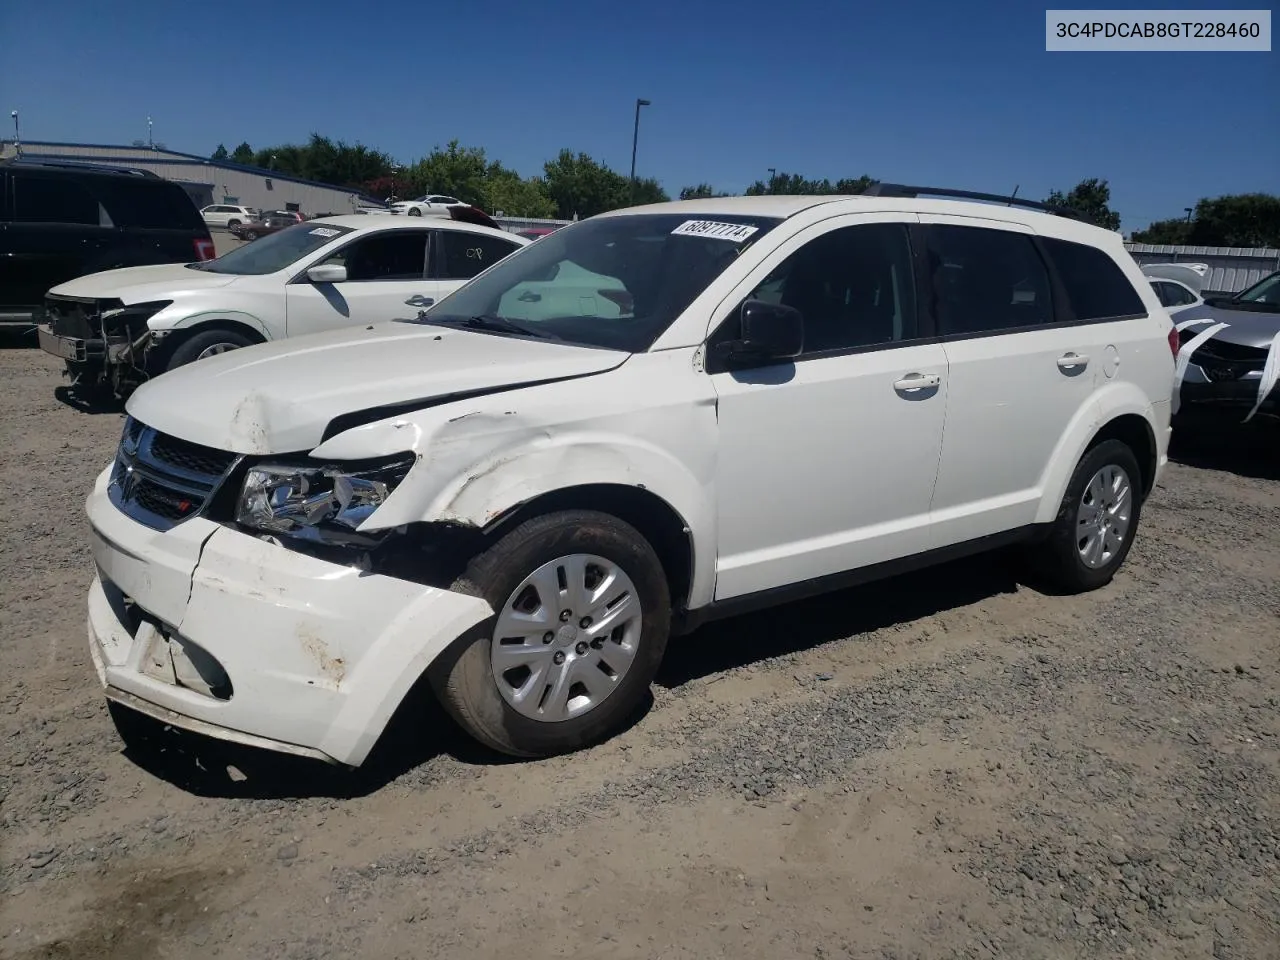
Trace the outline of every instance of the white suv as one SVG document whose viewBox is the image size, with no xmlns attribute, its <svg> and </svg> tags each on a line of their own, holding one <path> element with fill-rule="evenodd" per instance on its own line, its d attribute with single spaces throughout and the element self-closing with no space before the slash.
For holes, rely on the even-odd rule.
<svg viewBox="0 0 1280 960">
<path fill-rule="evenodd" d="M 401 701 L 424 675 L 464 729 L 494 749 L 528 757 L 576 749 L 614 732 L 645 694 L 669 640 L 705 621 L 1000 545 L 1023 544 L 1056 588 L 1079 592 L 1108 583 L 1132 546 L 1144 500 L 1165 467 L 1176 340 L 1169 318 L 1117 234 L 1057 215 L 1005 205 L 918 199 L 918 189 L 881 187 L 868 196 L 717 198 L 621 210 L 572 224 L 500 261 L 419 317 L 247 348 L 203 360 L 147 383 L 132 396 L 117 460 L 100 475 L 87 504 L 98 576 L 89 595 L 90 646 L 109 699 L 181 728 L 358 766 Z"/>
<path fill-rule="evenodd" d="M 257 217 L 257 211 L 252 208 L 242 206 L 222 204 L 208 205 L 201 209 L 201 214 L 207 226 L 214 227 L 229 228 L 234 225 L 252 222 Z"/>
</svg>

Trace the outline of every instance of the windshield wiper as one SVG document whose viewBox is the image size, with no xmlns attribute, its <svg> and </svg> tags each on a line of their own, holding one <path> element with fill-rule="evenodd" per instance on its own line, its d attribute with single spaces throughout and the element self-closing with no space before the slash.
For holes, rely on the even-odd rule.
<svg viewBox="0 0 1280 960">
<path fill-rule="evenodd" d="M 442 325 L 459 326 L 499 333 L 520 335 L 538 338 L 557 338 L 552 334 L 526 326 L 496 315 L 480 315 L 469 317 L 432 317 L 424 311 L 419 313 L 419 320 L 428 323 L 437 323 Z"/>
</svg>

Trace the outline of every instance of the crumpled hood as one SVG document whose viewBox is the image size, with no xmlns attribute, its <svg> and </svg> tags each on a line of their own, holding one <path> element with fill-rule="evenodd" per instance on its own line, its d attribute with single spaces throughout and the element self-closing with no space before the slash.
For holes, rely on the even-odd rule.
<svg viewBox="0 0 1280 960">
<path fill-rule="evenodd" d="M 1215 334 L 1213 339 L 1245 346 L 1251 346 L 1265 349 L 1270 346 L 1280 328 L 1280 314 L 1249 311 L 1224 309 L 1203 304 L 1171 312 L 1171 317 L 1177 325 L 1193 319 L 1203 319 L 1210 323 L 1227 323 L 1227 327 Z"/>
<path fill-rule="evenodd" d="M 99 299 L 119 299 L 126 305 L 173 299 L 175 292 L 223 287 L 238 279 L 238 275 L 216 273 L 188 268 L 182 264 L 161 264 L 122 268 L 90 274 L 70 280 L 51 289 L 49 295 Z"/>
<path fill-rule="evenodd" d="M 333 418 L 374 408 L 430 401 L 441 397 L 599 373 L 616 368 L 628 358 L 628 353 L 413 323 L 391 321 L 268 343 L 212 356 L 158 377 L 135 390 L 127 404 L 128 413 L 147 425 L 197 444 L 247 454 L 306 452 L 318 445 Z"/>
</svg>

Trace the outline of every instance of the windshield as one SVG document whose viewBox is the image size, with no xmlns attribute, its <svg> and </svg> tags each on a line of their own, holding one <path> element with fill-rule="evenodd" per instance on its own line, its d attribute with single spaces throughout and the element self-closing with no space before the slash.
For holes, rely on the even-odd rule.
<svg viewBox="0 0 1280 960">
<path fill-rule="evenodd" d="M 631 214 L 596 218 L 564 227 L 506 257 L 422 315 L 423 322 L 465 322 L 480 318 L 497 318 L 497 322 L 474 328 L 500 330 L 503 321 L 518 324 L 534 333 L 581 344 L 633 352 L 645 351 L 685 308 L 752 243 L 782 221 L 775 218 L 673 214 Z"/>
<path fill-rule="evenodd" d="M 344 234 L 352 232 L 351 228 L 312 222 L 297 224 L 237 248 L 214 260 L 188 265 L 193 268 L 216 273 L 242 275 L 264 275 L 279 271 Z"/>
<path fill-rule="evenodd" d="M 1265 278 L 1256 284 L 1236 295 L 1234 299 L 1240 302 L 1248 302 L 1276 306 L 1280 306 L 1280 271 Z"/>
</svg>

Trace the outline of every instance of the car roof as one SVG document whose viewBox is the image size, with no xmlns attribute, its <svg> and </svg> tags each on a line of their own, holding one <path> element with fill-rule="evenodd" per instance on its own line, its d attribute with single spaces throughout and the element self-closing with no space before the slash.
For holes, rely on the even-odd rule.
<svg viewBox="0 0 1280 960">
<path fill-rule="evenodd" d="M 605 217 L 647 214 L 670 214 L 694 217 L 749 216 L 786 219 L 820 206 L 831 206 L 829 214 L 891 212 L 963 216 L 1030 226 L 1049 235 L 1078 240 L 1096 245 L 1104 242 L 1112 246 L 1123 241 L 1119 233 L 1073 218 L 1039 210 L 981 201 L 887 196 L 852 195 L 768 195 L 707 198 L 651 204 L 610 211 L 598 216 Z"/>
<path fill-rule="evenodd" d="M 374 227 L 385 229 L 421 229 L 425 226 L 432 229 L 474 233 L 488 235 L 497 235 L 513 239 L 520 243 L 528 242 L 526 239 L 508 231 L 442 217 L 408 218 L 377 214 L 348 214 L 305 221 L 309 224 L 323 224 L 328 223 L 352 229 L 364 229 Z"/>
</svg>

